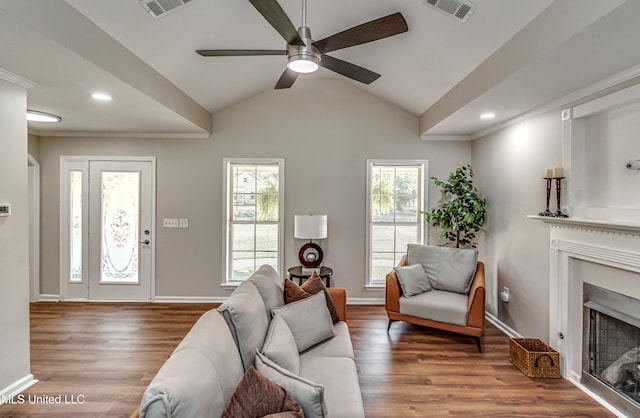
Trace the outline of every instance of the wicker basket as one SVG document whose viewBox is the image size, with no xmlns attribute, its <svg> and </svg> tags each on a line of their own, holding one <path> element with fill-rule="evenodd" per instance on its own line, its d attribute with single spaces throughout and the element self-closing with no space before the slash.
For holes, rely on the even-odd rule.
<svg viewBox="0 0 640 418">
<path fill-rule="evenodd" d="M 540 340 L 535 338 L 510 338 L 510 361 L 528 377 L 547 378 L 561 378 L 560 371 L 559 353 Z"/>
</svg>

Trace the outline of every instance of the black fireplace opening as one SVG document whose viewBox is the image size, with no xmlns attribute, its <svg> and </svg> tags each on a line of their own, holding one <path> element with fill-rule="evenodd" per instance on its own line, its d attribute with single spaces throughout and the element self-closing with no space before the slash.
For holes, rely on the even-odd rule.
<svg viewBox="0 0 640 418">
<path fill-rule="evenodd" d="M 616 404 L 622 403 L 626 404 L 625 410 L 629 411 L 630 406 L 634 412 L 640 411 L 640 300 L 585 283 L 584 288 L 583 374 L 583 382 L 586 373 L 591 379 L 586 380 L 599 382 L 606 392 L 604 396 L 608 401 L 617 396 L 623 398 Z"/>
</svg>

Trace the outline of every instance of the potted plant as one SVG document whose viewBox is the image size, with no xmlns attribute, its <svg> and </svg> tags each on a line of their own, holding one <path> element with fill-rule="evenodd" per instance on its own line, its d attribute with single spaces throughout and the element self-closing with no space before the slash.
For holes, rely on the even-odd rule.
<svg viewBox="0 0 640 418">
<path fill-rule="evenodd" d="M 481 197 L 478 190 L 473 183 L 474 172 L 470 164 L 457 169 L 449 175 L 447 183 L 434 177 L 431 178 L 435 185 L 439 187 L 443 194 L 443 198 L 434 209 L 428 212 L 423 212 L 428 223 L 433 226 L 441 229 L 440 237 L 451 244 L 455 244 L 455 248 L 475 246 L 473 241 L 478 233 L 482 231 L 486 218 L 486 210 L 487 200 Z"/>
</svg>

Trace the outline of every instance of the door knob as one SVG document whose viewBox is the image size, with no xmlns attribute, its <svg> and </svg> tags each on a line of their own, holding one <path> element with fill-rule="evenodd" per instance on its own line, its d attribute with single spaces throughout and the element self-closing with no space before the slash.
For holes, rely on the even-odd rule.
<svg viewBox="0 0 640 418">
<path fill-rule="evenodd" d="M 143 241 L 138 242 L 141 244 L 143 244 L 147 245 L 151 242 L 147 239 Z"/>
</svg>

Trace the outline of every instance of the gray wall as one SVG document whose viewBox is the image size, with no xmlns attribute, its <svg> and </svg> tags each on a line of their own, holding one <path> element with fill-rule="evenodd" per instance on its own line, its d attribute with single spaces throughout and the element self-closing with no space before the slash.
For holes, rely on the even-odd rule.
<svg viewBox="0 0 640 418">
<path fill-rule="evenodd" d="M 429 159 L 430 176 L 446 177 L 450 171 L 471 161 L 469 142 L 422 142 L 418 136 L 418 118 L 343 81 L 315 79 L 311 83 L 301 77 L 292 89 L 281 91 L 269 90 L 213 115 L 213 133 L 210 139 L 115 139 L 42 137 L 40 143 L 40 158 L 42 173 L 42 294 L 59 294 L 58 270 L 59 266 L 59 156 L 64 155 L 128 155 L 157 156 L 157 162 L 156 295 L 161 296 L 226 296 L 230 291 L 220 288 L 222 269 L 222 192 L 223 157 L 269 157 L 285 159 L 285 267 L 296 265 L 299 243 L 293 239 L 293 215 L 308 213 L 323 213 L 329 216 L 329 237 L 321 242 L 325 255 L 325 264 L 334 268 L 335 285 L 347 288 L 349 298 L 384 298 L 383 291 L 365 291 L 365 231 L 366 159 L 371 158 L 392 158 Z M 162 229 L 161 218 L 189 218 L 189 229 Z M 434 205 L 440 197 L 438 190 L 429 184 L 429 203 Z"/>
<path fill-rule="evenodd" d="M 12 203 L 12 215 L 8 217 L 0 217 L 0 329 L 2 330 L 0 340 L 0 391 L 30 374 L 29 327 L 29 277 L 28 252 L 27 156 L 27 126 L 25 118 L 26 108 L 26 90 L 0 79 L 0 202 Z"/>
<path fill-rule="evenodd" d="M 545 193 L 544 168 L 562 164 L 562 138 L 560 112 L 552 111 L 545 114 L 483 137 L 472 142 L 472 161 L 477 177 L 477 185 L 488 200 L 488 222 L 480 243 L 481 259 L 485 259 L 487 284 L 487 311 L 521 334 L 547 340 L 549 319 L 549 229 L 540 222 L 527 219 L 526 215 L 536 214 L 545 209 Z M 510 289 L 511 302 L 507 304 L 498 301 L 497 294 L 504 285 Z"/>
</svg>

